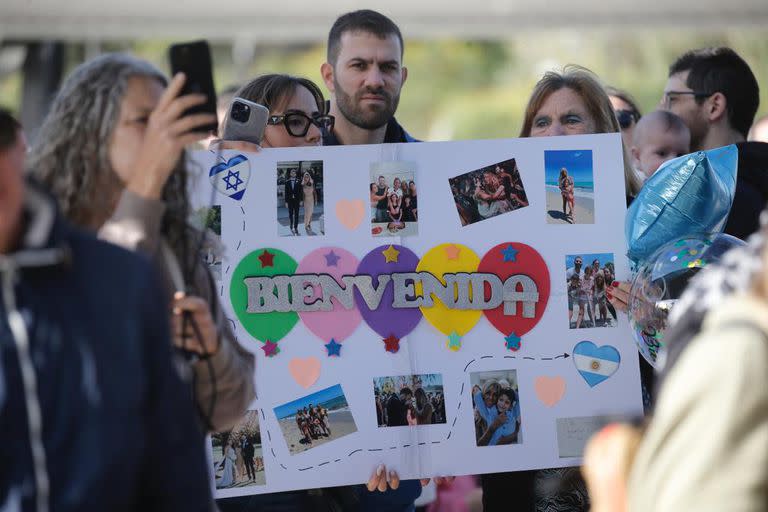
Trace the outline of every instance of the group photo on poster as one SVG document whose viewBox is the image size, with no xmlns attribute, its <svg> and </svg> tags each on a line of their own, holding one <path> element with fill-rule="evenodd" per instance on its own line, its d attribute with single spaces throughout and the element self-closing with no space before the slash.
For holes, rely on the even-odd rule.
<svg viewBox="0 0 768 512">
<path fill-rule="evenodd" d="M 446 422 L 445 411 L 445 401 L 443 389 L 442 376 L 438 374 L 427 374 L 425 375 L 408 375 L 381 377 L 375 378 L 373 382 L 377 421 L 379 427 L 390 427 L 438 424 Z"/>
<path fill-rule="evenodd" d="M 614 281 L 615 275 L 614 256 L 610 253 L 593 254 L 567 255 L 565 264 L 568 295 L 568 313 L 569 325 L 571 329 L 576 329 L 588 327 L 615 327 L 617 322 L 617 314 L 615 309 L 608 299 L 606 293 L 607 288 Z"/>
<path fill-rule="evenodd" d="M 220 489 L 251 486 L 261 486 L 266 485 L 264 460 L 262 450 L 259 410 L 249 410 L 231 430 L 211 435 L 211 445 L 216 487 Z"/>
<path fill-rule="evenodd" d="M 449 182 L 462 227 L 525 207 L 529 204 L 516 161 L 513 158 L 451 178 Z"/>
<path fill-rule="evenodd" d="M 405 162 L 380 162 L 371 164 L 369 187 L 371 230 L 372 236 L 414 236 L 418 234 L 418 191 L 416 178 L 415 165 Z"/>
</svg>

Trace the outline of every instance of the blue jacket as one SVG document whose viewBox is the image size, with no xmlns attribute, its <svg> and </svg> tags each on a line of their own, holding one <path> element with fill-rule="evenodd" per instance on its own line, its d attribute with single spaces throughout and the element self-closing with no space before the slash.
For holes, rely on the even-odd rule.
<svg viewBox="0 0 768 512">
<path fill-rule="evenodd" d="M 180 378 L 172 363 L 167 306 L 149 261 L 78 231 L 60 220 L 52 201 L 34 188 L 28 186 L 25 209 L 25 229 L 20 251 L 0 257 L 0 439 L 0 506 L 9 504 L 11 510 L 35 511 L 37 500 L 47 501 L 52 512 L 97 510 L 114 512 L 134 510 L 209 511 L 212 503 L 201 432 L 197 425 L 190 389 Z M 30 374 L 36 382 L 36 389 L 30 386 Z M 41 412 L 38 422 L 34 411 Z"/>
</svg>

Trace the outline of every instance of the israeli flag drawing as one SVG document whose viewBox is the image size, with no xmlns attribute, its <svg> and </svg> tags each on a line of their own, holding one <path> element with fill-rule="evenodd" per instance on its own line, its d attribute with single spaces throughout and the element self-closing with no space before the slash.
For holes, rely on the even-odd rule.
<svg viewBox="0 0 768 512">
<path fill-rule="evenodd" d="M 235 200 L 240 200 L 244 195 L 250 176 L 250 164 L 247 158 L 243 154 L 239 154 L 224 162 L 222 162 L 212 167 L 209 172 L 209 178 L 214 188 L 219 192 Z"/>
<path fill-rule="evenodd" d="M 591 388 L 609 378 L 618 370 L 621 358 L 619 352 L 615 347 L 608 345 L 597 347 L 592 341 L 581 341 L 573 348 L 573 360 L 577 370 Z"/>
</svg>

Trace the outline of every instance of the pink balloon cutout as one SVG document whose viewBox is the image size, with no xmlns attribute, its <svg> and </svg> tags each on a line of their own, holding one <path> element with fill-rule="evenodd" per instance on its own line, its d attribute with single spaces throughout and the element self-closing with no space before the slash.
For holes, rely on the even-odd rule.
<svg viewBox="0 0 768 512">
<path fill-rule="evenodd" d="M 333 297 L 331 301 L 333 307 L 332 311 L 298 312 L 299 316 L 306 327 L 323 341 L 327 342 L 333 339 L 337 342 L 341 342 L 352 334 L 361 322 L 362 317 L 355 303 L 353 309 L 347 310 Z M 334 277 L 343 286 L 342 275 L 355 275 L 359 263 L 358 259 L 351 253 L 344 249 L 336 247 L 327 247 L 314 250 L 305 256 L 300 262 L 294 274 L 328 274 Z M 315 286 L 315 295 L 311 298 L 307 298 L 305 302 L 311 302 L 317 298 L 321 298 L 320 286 Z"/>
</svg>

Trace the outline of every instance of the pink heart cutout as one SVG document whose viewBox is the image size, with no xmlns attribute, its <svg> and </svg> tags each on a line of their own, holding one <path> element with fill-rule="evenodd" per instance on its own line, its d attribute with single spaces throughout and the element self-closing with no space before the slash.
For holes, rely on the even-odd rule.
<svg viewBox="0 0 768 512">
<path fill-rule="evenodd" d="M 321 364 L 319 359 L 315 357 L 308 357 L 306 358 L 294 358 L 289 361 L 288 365 L 289 371 L 296 382 L 301 386 L 306 389 L 312 386 L 318 379 L 320 375 L 320 370 Z"/>
<path fill-rule="evenodd" d="M 337 201 L 335 209 L 337 218 L 347 229 L 352 230 L 356 229 L 360 224 L 364 218 L 365 214 L 365 204 L 363 200 L 356 199 L 354 200 L 348 200 L 342 199 Z"/>
<path fill-rule="evenodd" d="M 564 378 L 559 376 L 555 377 L 540 376 L 535 379 L 534 385 L 537 398 L 548 407 L 552 407 L 560 401 L 565 393 L 566 385 Z"/>
</svg>

